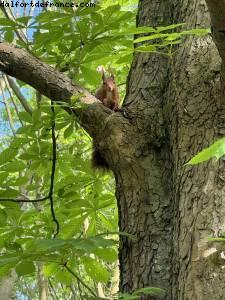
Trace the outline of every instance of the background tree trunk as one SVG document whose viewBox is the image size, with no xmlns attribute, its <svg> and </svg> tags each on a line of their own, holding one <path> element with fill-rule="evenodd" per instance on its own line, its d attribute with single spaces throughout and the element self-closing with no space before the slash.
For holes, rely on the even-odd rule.
<svg viewBox="0 0 225 300">
<path fill-rule="evenodd" d="M 192 156 L 224 135 L 225 131 L 224 115 L 225 115 L 224 88 L 220 73 L 221 67 L 221 61 L 216 48 L 210 35 L 202 38 L 189 38 L 179 49 L 172 63 L 171 70 L 171 79 L 168 91 L 168 99 L 171 108 L 169 116 L 171 146 L 174 159 L 174 165 L 173 174 L 175 190 L 174 239 L 174 258 L 173 299 L 224 299 L 225 273 L 219 251 L 213 255 L 218 257 L 211 260 L 212 256 L 208 257 L 210 252 L 214 251 L 214 246 L 208 242 L 208 237 L 217 237 L 224 231 L 224 165 L 223 161 L 217 162 L 213 161 L 193 167 L 183 166 Z M 192 28 L 200 26 L 206 28 L 210 27 L 208 10 L 204 1 L 195 1 L 191 4 L 184 0 L 180 5 L 179 12 L 175 10 L 179 23 L 184 21 Z"/>
<path fill-rule="evenodd" d="M 48 298 L 48 282 L 46 278 L 44 277 L 43 270 L 43 264 L 39 262 L 38 265 L 38 281 L 39 295 L 39 299 L 42 300 L 47 300 Z"/>
<path fill-rule="evenodd" d="M 6 300 L 10 300 L 13 295 L 14 289 L 15 284 L 17 279 L 17 275 L 14 269 L 13 269 L 10 274 L 6 277 L 3 278 L 0 282 L 0 293 L 1 299 Z"/>
</svg>

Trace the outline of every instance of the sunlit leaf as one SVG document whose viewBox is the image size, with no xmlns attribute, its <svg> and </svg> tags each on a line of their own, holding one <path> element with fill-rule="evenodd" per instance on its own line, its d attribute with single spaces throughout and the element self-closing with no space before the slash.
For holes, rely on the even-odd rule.
<svg viewBox="0 0 225 300">
<path fill-rule="evenodd" d="M 218 159 L 224 155 L 225 153 L 225 138 L 222 138 L 207 148 L 206 148 L 200 152 L 190 160 L 187 164 L 189 164 L 194 165 L 208 160 L 212 158 L 214 158 Z"/>
</svg>

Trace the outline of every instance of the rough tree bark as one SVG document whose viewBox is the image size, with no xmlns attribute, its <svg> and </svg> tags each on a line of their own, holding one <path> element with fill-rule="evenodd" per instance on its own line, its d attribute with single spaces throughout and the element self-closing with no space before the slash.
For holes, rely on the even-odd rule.
<svg viewBox="0 0 225 300">
<path fill-rule="evenodd" d="M 215 252 L 215 246 L 208 243 L 208 236 L 217 236 L 224 231 L 225 224 L 224 219 L 225 209 L 223 205 L 225 176 L 223 161 L 206 163 L 196 167 L 185 166 L 186 162 L 202 148 L 208 146 L 225 133 L 225 121 L 224 69 L 222 61 L 225 57 L 225 0 L 207 0 L 208 9 L 204 0 L 150 0 L 142 0 L 139 4 L 139 10 L 137 18 L 137 25 L 161 26 L 185 21 L 188 28 L 209 27 L 211 14 L 213 32 L 213 36 L 189 37 L 177 49 L 173 59 L 154 54 L 141 54 L 135 55 L 128 79 L 126 96 L 122 111 L 114 113 L 96 102 L 96 99 L 83 89 L 71 83 L 69 79 L 24 51 L 5 44 L 0 44 L 0 70 L 29 84 L 48 97 L 56 101 L 64 101 L 70 104 L 72 95 L 78 96 L 81 102 L 90 103 L 86 107 L 74 108 L 63 107 L 70 113 L 74 113 L 83 127 L 95 138 L 97 145 L 114 173 L 116 181 L 116 194 L 118 202 L 120 230 L 134 235 L 137 239 L 120 238 L 120 292 L 130 292 L 145 286 L 157 286 L 166 289 L 165 295 L 157 298 L 147 296 L 142 299 L 193 300 L 224 299 L 225 285 L 225 269 L 219 251 Z M 215 258 L 210 260 L 207 256 Z"/>
</svg>

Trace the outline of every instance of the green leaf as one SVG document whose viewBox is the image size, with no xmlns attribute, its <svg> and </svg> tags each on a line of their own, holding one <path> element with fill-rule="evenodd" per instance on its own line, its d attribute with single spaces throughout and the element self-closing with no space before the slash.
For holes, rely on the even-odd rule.
<svg viewBox="0 0 225 300">
<path fill-rule="evenodd" d="M 208 238 L 209 241 L 221 242 L 225 243 L 225 238 L 223 237 L 218 237 L 216 238 Z"/>
<path fill-rule="evenodd" d="M 189 161 L 188 162 L 187 164 L 194 165 L 208 160 L 212 158 L 214 158 L 218 159 L 224 155 L 225 153 L 225 138 L 223 138 L 217 141 L 213 144 L 210 147 L 206 148 L 200 152 Z"/>
<path fill-rule="evenodd" d="M 133 300 L 140 299 L 140 297 L 138 296 L 132 295 L 125 293 L 119 293 L 118 296 L 119 298 L 117 299 L 124 300 Z"/>
<path fill-rule="evenodd" d="M 145 288 L 141 288 L 135 291 L 132 295 L 143 295 L 141 294 L 147 295 L 156 296 L 164 294 L 166 292 L 163 289 L 154 287 L 143 287 Z"/>
<path fill-rule="evenodd" d="M 26 137 L 26 138 L 15 136 L 17 137 L 14 137 L 11 143 L 10 147 L 13 148 L 22 148 L 20 147 L 30 142 L 32 140 Z"/>
<path fill-rule="evenodd" d="M 10 188 L 9 188 L 6 190 L 0 189 L 0 198 L 4 199 L 5 198 L 14 198 L 20 195 L 20 194 L 17 190 Z"/>
<path fill-rule="evenodd" d="M 160 32 L 169 30 L 174 29 L 178 27 L 181 27 L 185 25 L 185 23 L 177 23 L 179 24 L 174 24 L 166 26 L 161 27 L 157 27 L 157 32 Z"/>
<path fill-rule="evenodd" d="M 6 172 L 0 172 L 0 182 L 3 183 L 7 178 L 8 177 L 8 173 Z"/>
<path fill-rule="evenodd" d="M 68 286 L 71 284 L 73 279 L 74 279 L 72 275 L 64 268 L 62 266 L 58 266 L 57 273 L 56 271 L 55 276 L 56 280 L 57 280 L 62 283 L 66 284 Z"/>
<path fill-rule="evenodd" d="M 38 162 L 40 158 L 36 155 L 38 154 L 24 153 L 22 154 L 18 157 L 22 160 L 38 160 Z M 39 163 L 40 165 L 40 162 Z"/>
<path fill-rule="evenodd" d="M 1 167 L 1 171 L 4 171 L 12 173 L 15 172 L 23 171 L 26 167 L 26 166 L 22 161 L 16 160 L 15 161 L 11 161 L 13 162 L 8 163 Z"/>
<path fill-rule="evenodd" d="M 121 56 L 120 54 L 120 57 L 117 61 L 116 59 L 116 64 L 128 64 L 132 61 L 133 55 L 134 54 L 128 54 Z"/>
<path fill-rule="evenodd" d="M 10 42 L 8 43 L 12 43 L 14 38 L 14 32 L 11 30 L 7 30 L 5 33 L 4 37 L 5 41 Z"/>
<path fill-rule="evenodd" d="M 7 18 L 0 18 L 0 26 L 4 26 L 15 27 L 16 25 L 16 23 L 14 21 L 10 20 Z"/>
<path fill-rule="evenodd" d="M 173 34 L 169 34 L 168 37 L 165 38 L 165 41 L 170 41 L 168 42 L 174 41 L 180 39 L 181 35 L 180 33 L 171 33 Z"/>
<path fill-rule="evenodd" d="M 71 274 L 64 268 L 58 264 L 56 263 L 49 263 L 44 266 L 43 271 L 46 277 L 50 277 L 54 275 L 56 279 L 63 283 L 68 284 L 70 284 L 72 280 L 73 279 Z"/>
<path fill-rule="evenodd" d="M 96 236 L 94 237 L 90 237 L 86 239 L 73 239 L 69 241 L 69 242 L 74 249 L 79 250 L 85 251 L 87 253 L 94 253 L 94 252 L 98 247 L 107 248 L 105 247 L 110 247 L 114 245 L 116 245 L 116 241 L 115 241 L 111 239 L 104 239 L 104 238 L 100 236 Z"/>
<path fill-rule="evenodd" d="M 107 7 L 107 8 L 102 11 L 104 17 L 104 21 L 105 23 L 109 22 L 113 20 L 113 15 L 117 13 L 119 13 L 120 7 L 120 5 L 116 4 L 117 5 L 112 5 Z"/>
<path fill-rule="evenodd" d="M 4 209 L 0 209 L 0 226 L 2 227 L 6 225 L 7 219 L 7 215 Z"/>
<path fill-rule="evenodd" d="M 38 249 L 40 251 L 44 251 L 48 252 L 57 250 L 60 248 L 65 246 L 66 245 L 66 241 L 58 239 L 50 240 L 52 239 L 41 239 L 37 240 L 32 240 L 28 243 L 27 247 L 29 247 L 30 252 L 32 249 L 34 250 Z"/>
<path fill-rule="evenodd" d="M 117 252 L 113 249 L 110 248 L 106 249 L 99 248 L 95 250 L 94 253 L 96 255 L 100 258 L 104 260 L 104 261 L 111 262 L 115 262 L 118 258 Z"/>
<path fill-rule="evenodd" d="M 0 153 L 0 165 L 2 165 L 11 160 L 17 155 L 18 151 L 18 150 L 10 148 L 6 149 Z"/>
<path fill-rule="evenodd" d="M 17 265 L 15 269 L 17 274 L 20 276 L 21 276 L 33 273 L 35 272 L 35 267 L 33 262 L 25 261 L 23 261 Z"/>
<path fill-rule="evenodd" d="M 89 82 L 90 85 L 97 85 L 99 81 L 98 82 L 98 77 L 99 75 L 97 71 L 90 68 L 90 65 L 89 67 L 85 67 L 84 64 L 81 68 L 82 74 L 84 78 L 85 81 Z M 102 58 L 102 53 L 101 56 Z M 89 58 L 90 60 L 90 57 Z"/>
<path fill-rule="evenodd" d="M 72 134 L 74 130 L 74 122 L 71 122 L 67 128 L 65 129 L 64 134 L 64 138 L 67 139 L 71 134 L 72 136 Z"/>
<path fill-rule="evenodd" d="M 163 38 L 167 37 L 169 34 L 159 33 L 155 33 L 157 34 L 153 34 L 149 36 L 146 36 L 140 37 L 134 40 L 134 43 L 140 43 L 138 42 L 148 41 L 156 39 Z"/>
<path fill-rule="evenodd" d="M 181 32 L 182 35 L 190 35 L 188 34 L 200 36 L 205 35 L 210 33 L 212 31 L 208 28 L 206 29 L 196 29 L 186 30 Z"/>
<path fill-rule="evenodd" d="M 31 125 L 25 125 L 23 126 L 19 128 L 18 127 L 17 134 L 24 134 L 29 137 L 35 137 L 35 130 L 33 126 Z"/>
<path fill-rule="evenodd" d="M 98 261 L 93 259 L 89 257 L 83 257 L 82 260 L 84 264 L 85 269 L 87 273 L 94 281 L 98 282 L 102 282 L 107 283 L 107 282 L 109 278 L 109 274 L 106 268 L 101 265 Z"/>
<path fill-rule="evenodd" d="M 105 40 L 103 43 L 95 45 L 93 45 L 92 49 L 93 50 L 87 53 L 86 54 L 83 59 L 83 63 L 85 63 L 85 67 L 83 64 L 82 69 L 81 67 L 83 73 L 87 75 L 85 76 L 89 79 L 90 79 L 86 73 L 88 72 L 88 68 L 90 68 L 87 63 L 92 63 L 95 61 L 100 61 L 106 58 L 103 56 L 108 56 L 109 54 L 113 52 L 114 48 L 113 47 L 113 43 L 109 41 Z M 92 76 L 99 77 L 99 75 L 96 70 L 92 70 Z"/>
<path fill-rule="evenodd" d="M 19 23 L 17 22 L 22 23 L 25 25 L 27 25 L 30 19 L 31 21 L 32 17 L 30 16 L 25 16 L 23 17 L 16 18 L 16 22 Z"/>
<path fill-rule="evenodd" d="M 87 216 L 80 216 L 76 218 L 74 218 L 74 217 L 68 220 L 68 222 L 64 223 L 63 229 L 61 230 L 61 234 L 62 238 L 67 239 L 74 237 L 75 234 L 80 233 L 83 227 L 84 221 L 86 217 Z M 64 221 L 64 218 L 63 219 Z"/>
<path fill-rule="evenodd" d="M 121 31 L 116 30 L 112 32 L 112 35 L 118 36 L 123 35 L 130 35 L 128 34 L 132 35 L 146 33 L 153 32 L 157 32 L 155 31 L 157 30 L 152 27 L 148 27 L 142 26 L 144 27 L 134 27 L 126 29 L 124 29 Z"/>
<path fill-rule="evenodd" d="M 21 120 L 26 122 L 32 124 L 32 117 L 28 112 L 22 111 L 23 112 L 19 112 L 19 117 Z"/>
<path fill-rule="evenodd" d="M 154 45 L 145 45 L 135 48 L 135 52 L 155 52 L 156 50 L 156 46 Z"/>
<path fill-rule="evenodd" d="M 36 111 L 35 109 L 32 113 L 32 123 L 36 125 L 40 125 L 41 121 L 41 112 L 38 108 Z"/>
<path fill-rule="evenodd" d="M 90 32 L 90 26 L 89 22 L 86 21 L 88 20 L 82 19 L 76 24 L 79 34 L 81 35 L 81 40 L 85 43 L 87 39 Z"/>
<path fill-rule="evenodd" d="M 4 266 L 8 264 L 12 265 L 16 265 L 16 263 L 21 259 L 17 256 L 15 256 L 11 257 L 6 255 L 5 256 L 3 255 L 1 256 L 0 257 L 0 269 L 3 265 Z"/>
<path fill-rule="evenodd" d="M 47 11 L 45 12 L 44 12 L 40 14 L 36 17 L 36 22 L 40 23 L 45 22 L 51 22 L 56 19 L 60 19 L 65 17 L 66 15 L 67 14 L 55 11 Z"/>
<path fill-rule="evenodd" d="M 59 267 L 60 266 L 56 263 L 50 263 L 46 264 L 43 268 L 43 271 L 46 277 L 48 277 L 52 276 L 52 274 L 56 273 Z"/>
<path fill-rule="evenodd" d="M 27 176 L 23 176 L 16 178 L 16 180 L 10 182 L 10 185 L 13 186 L 21 186 L 29 182 L 29 177 Z"/>
</svg>

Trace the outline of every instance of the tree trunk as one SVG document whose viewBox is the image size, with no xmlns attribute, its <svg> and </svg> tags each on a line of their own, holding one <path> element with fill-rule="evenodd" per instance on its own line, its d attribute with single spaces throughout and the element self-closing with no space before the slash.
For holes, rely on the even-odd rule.
<svg viewBox="0 0 225 300">
<path fill-rule="evenodd" d="M 129 78 L 125 107 L 131 123 L 121 144 L 119 151 L 122 156 L 119 168 L 115 168 L 116 186 L 120 220 L 120 229 L 135 236 L 135 241 L 125 237 L 120 238 L 120 267 L 121 275 L 120 290 L 126 293 L 145 286 L 156 286 L 166 289 L 165 297 L 146 296 L 142 299 L 187 299 L 192 300 L 223 299 L 225 283 L 225 270 L 221 265 L 220 252 L 213 253 L 214 259 L 205 258 L 215 251 L 215 247 L 208 243 L 208 236 L 218 236 L 224 229 L 224 217 L 225 209 L 222 204 L 224 195 L 224 169 L 223 162 L 212 162 L 193 167 L 184 165 L 190 158 L 204 147 L 208 146 L 225 133 L 224 117 L 225 113 L 224 89 L 220 73 L 221 60 L 210 35 L 202 37 L 190 37 L 176 49 L 176 53 L 170 61 L 162 56 L 141 54 L 135 56 Z M 158 26 L 168 24 L 185 22 L 188 28 L 210 27 L 208 10 L 204 1 L 154 1 L 144 0 L 140 2 L 137 21 L 138 25 Z M 129 157 L 129 163 L 125 164 Z"/>
</svg>

